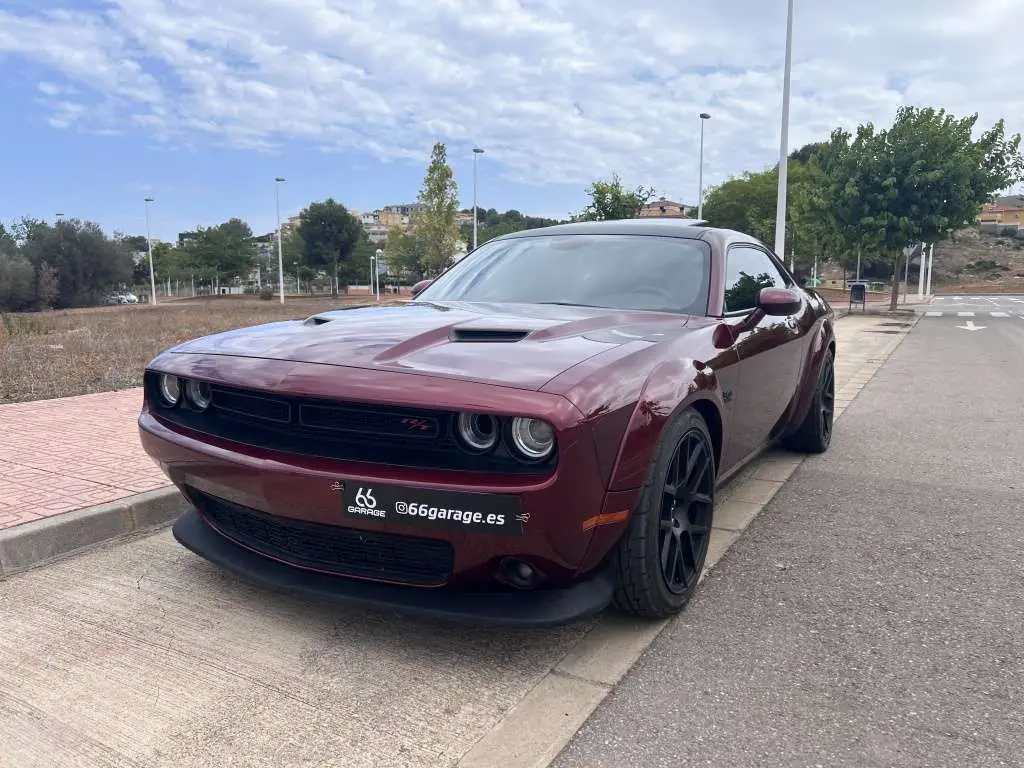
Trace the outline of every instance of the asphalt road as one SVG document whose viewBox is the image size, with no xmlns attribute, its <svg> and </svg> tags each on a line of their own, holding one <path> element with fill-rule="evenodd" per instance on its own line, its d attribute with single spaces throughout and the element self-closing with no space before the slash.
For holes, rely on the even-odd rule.
<svg viewBox="0 0 1024 768">
<path fill-rule="evenodd" d="M 718 565 L 682 616 L 670 625 L 554 762 L 560 768 L 687 766 L 1024 766 L 1024 301 L 1021 297 L 971 298 L 968 306 L 946 296 L 928 308 L 944 314 L 925 316 L 842 416 L 829 453 L 806 460 Z M 969 319 L 982 330 L 962 329 Z"/>
</svg>

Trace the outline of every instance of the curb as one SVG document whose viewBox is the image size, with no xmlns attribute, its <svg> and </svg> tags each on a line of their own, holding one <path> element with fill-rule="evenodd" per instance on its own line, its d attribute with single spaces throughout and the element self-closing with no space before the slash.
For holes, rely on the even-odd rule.
<svg viewBox="0 0 1024 768">
<path fill-rule="evenodd" d="M 174 485 L 130 496 L 123 499 L 21 524 L 0 531 L 0 579 L 52 562 L 94 546 L 124 539 L 130 536 L 154 532 L 172 523 L 187 507 L 187 502 Z"/>
</svg>

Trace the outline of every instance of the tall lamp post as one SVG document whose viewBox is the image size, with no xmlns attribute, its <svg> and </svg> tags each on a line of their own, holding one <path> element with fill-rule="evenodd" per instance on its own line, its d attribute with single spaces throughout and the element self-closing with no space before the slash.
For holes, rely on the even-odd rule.
<svg viewBox="0 0 1024 768">
<path fill-rule="evenodd" d="M 279 287 L 280 303 L 284 304 L 285 299 L 284 290 L 283 265 L 282 231 L 281 232 L 280 209 L 279 194 L 280 184 L 286 181 L 283 177 L 275 177 L 275 196 L 276 208 L 277 230 L 278 263 L 279 271 Z"/>
<path fill-rule="evenodd" d="M 787 196 L 788 166 L 788 142 L 791 70 L 792 66 L 792 47 L 794 0 L 788 0 L 787 23 L 781 128 L 779 171 L 775 233 L 775 253 L 784 258 Z"/>
<path fill-rule="evenodd" d="M 148 255 L 151 286 L 151 304 L 156 306 L 155 270 L 154 269 L 151 238 L 150 231 L 149 204 L 153 202 L 153 197 L 144 197 Z"/>
<path fill-rule="evenodd" d="M 477 216 L 477 163 L 479 155 L 484 154 L 484 149 L 475 146 L 472 151 L 474 160 L 473 169 L 473 250 L 477 248 L 478 237 L 477 234 L 478 229 Z"/>
<path fill-rule="evenodd" d="M 700 138 L 699 161 L 699 180 L 698 203 L 698 219 L 703 219 L 703 157 L 704 135 L 704 125 L 706 120 L 710 119 L 710 114 L 706 112 L 701 112 L 699 116 L 700 118 Z"/>
<path fill-rule="evenodd" d="M 381 261 L 384 255 L 384 251 L 381 249 L 376 249 L 373 268 L 373 275 L 376 280 L 376 286 L 375 293 L 377 301 L 379 301 L 380 295 L 380 269 Z"/>
</svg>

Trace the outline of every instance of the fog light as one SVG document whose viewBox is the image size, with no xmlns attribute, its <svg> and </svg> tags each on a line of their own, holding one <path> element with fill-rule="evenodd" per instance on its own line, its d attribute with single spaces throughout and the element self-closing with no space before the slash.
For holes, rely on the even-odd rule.
<svg viewBox="0 0 1024 768">
<path fill-rule="evenodd" d="M 540 575 L 536 568 L 525 561 L 517 558 L 507 557 L 501 561 L 501 572 L 510 585 L 519 589 L 531 589 L 537 586 L 540 581 Z"/>
</svg>

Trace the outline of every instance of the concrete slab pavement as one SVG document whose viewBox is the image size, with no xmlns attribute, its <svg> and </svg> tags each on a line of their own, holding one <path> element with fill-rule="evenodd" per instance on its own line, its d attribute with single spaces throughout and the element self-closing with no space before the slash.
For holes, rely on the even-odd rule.
<svg viewBox="0 0 1024 768">
<path fill-rule="evenodd" d="M 0 610 L 5 620 L 0 639 L 0 766 L 132 765 L 137 766 L 280 765 L 517 767 L 547 764 L 665 626 L 611 614 L 556 632 L 475 631 L 310 603 L 248 587 L 189 554 L 165 531 L 128 542 L 111 544 L 49 566 L 12 576 L 0 583 Z M 775 451 L 753 465 L 723 491 L 723 516 L 713 538 L 709 567 L 739 539 L 741 531 L 802 460 Z M 884 325 L 901 320 L 868 316 L 844 318 L 839 324 L 839 392 L 851 398 L 899 342 L 907 328 Z"/>
<path fill-rule="evenodd" d="M 690 766 L 1024 766 L 1024 591 L 1020 580 L 1024 539 L 1024 390 L 1024 323 L 1000 322 L 976 333 L 958 329 L 956 320 L 922 321 L 868 385 L 865 394 L 848 405 L 828 454 L 807 459 L 717 566 L 685 613 L 664 631 L 553 764 L 558 768 Z"/>
</svg>

